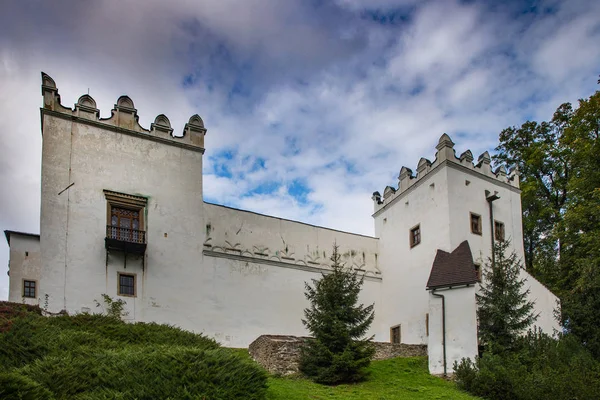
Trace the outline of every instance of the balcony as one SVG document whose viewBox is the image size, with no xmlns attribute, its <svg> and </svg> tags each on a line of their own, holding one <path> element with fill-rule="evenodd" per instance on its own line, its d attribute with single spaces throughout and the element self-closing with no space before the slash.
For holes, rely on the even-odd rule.
<svg viewBox="0 0 600 400">
<path fill-rule="evenodd" d="M 108 225 L 107 224 L 106 231 L 105 246 L 107 250 L 117 250 L 122 251 L 128 254 L 137 254 L 144 255 L 146 248 L 146 232 L 139 230 Z"/>
</svg>

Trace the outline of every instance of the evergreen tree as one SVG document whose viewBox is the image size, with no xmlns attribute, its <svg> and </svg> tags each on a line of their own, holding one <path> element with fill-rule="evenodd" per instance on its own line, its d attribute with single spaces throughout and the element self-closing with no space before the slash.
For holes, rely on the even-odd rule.
<svg viewBox="0 0 600 400">
<path fill-rule="evenodd" d="M 310 307 L 304 310 L 305 317 L 302 321 L 313 337 L 307 340 L 302 348 L 299 367 L 300 371 L 318 383 L 331 384 L 360 381 L 366 378 L 365 369 L 369 364 L 375 350 L 370 338 L 363 338 L 374 318 L 374 305 L 357 305 L 364 276 L 358 276 L 357 272 L 344 268 L 338 246 L 334 244 L 331 259 L 333 268 L 329 274 L 323 274 L 321 278 L 312 280 L 312 286 L 305 282 L 305 296 L 310 302 Z"/>
<path fill-rule="evenodd" d="M 512 348 L 518 336 L 526 330 L 539 317 L 533 313 L 534 303 L 527 300 L 529 289 L 524 290 L 525 280 L 520 278 L 521 263 L 517 255 L 513 250 L 507 257 L 506 253 L 509 246 L 509 240 L 495 243 L 494 248 L 495 264 L 489 258 L 484 271 L 484 281 L 481 286 L 481 293 L 476 295 L 478 308 L 479 334 L 481 341 L 493 351 L 500 351 Z"/>
</svg>

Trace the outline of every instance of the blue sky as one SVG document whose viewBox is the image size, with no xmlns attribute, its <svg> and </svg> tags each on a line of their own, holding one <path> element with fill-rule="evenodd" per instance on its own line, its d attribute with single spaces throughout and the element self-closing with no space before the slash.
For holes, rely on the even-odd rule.
<svg viewBox="0 0 600 400">
<path fill-rule="evenodd" d="M 533 119 L 548 119 L 559 104 L 593 94 L 600 68 L 600 1 L 495 1 L 329 0 L 294 1 L 266 0 L 223 0 L 54 2 L 5 0 L 0 25 L 0 229 L 39 232 L 41 134 L 39 124 L 40 70 L 54 77 L 65 105 L 72 105 L 88 89 L 105 118 L 119 96 L 126 93 L 134 100 L 142 125 L 148 128 L 157 114 L 166 114 L 178 133 L 192 114 L 199 113 L 208 128 L 203 176 L 205 200 L 362 234 L 373 234 L 371 192 L 396 185 L 398 172 L 403 165 L 414 169 L 421 155 L 433 159 L 435 142 L 444 131 L 454 139 L 458 153 L 470 148 L 476 156 L 495 147 L 500 130 Z M 0 299 L 6 298 L 8 247 L 0 243 Z"/>
</svg>

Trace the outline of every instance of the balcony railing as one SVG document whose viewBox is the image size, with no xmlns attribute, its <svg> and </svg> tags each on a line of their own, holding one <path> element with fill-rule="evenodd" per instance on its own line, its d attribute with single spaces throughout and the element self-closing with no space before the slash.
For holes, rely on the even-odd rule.
<svg viewBox="0 0 600 400">
<path fill-rule="evenodd" d="M 108 225 L 107 225 L 106 230 L 105 247 L 108 249 L 122 250 L 128 253 L 143 254 L 145 253 L 146 245 L 146 232 L 139 230 Z"/>
</svg>

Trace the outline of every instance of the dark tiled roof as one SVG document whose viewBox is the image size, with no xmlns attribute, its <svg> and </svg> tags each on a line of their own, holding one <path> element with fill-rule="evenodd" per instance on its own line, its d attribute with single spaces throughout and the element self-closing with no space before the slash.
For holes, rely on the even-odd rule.
<svg viewBox="0 0 600 400">
<path fill-rule="evenodd" d="M 10 236 L 14 234 L 15 235 L 20 235 L 24 236 L 35 237 L 39 238 L 40 236 L 39 234 L 35 234 L 22 232 L 6 230 L 4 231 L 6 239 L 9 245 L 10 245 Z"/>
<path fill-rule="evenodd" d="M 431 289 L 476 283 L 478 280 L 473 261 L 471 250 L 467 240 L 465 240 L 451 253 L 446 252 L 438 249 L 436 256 L 434 260 L 427 285 L 427 289 Z"/>
</svg>

